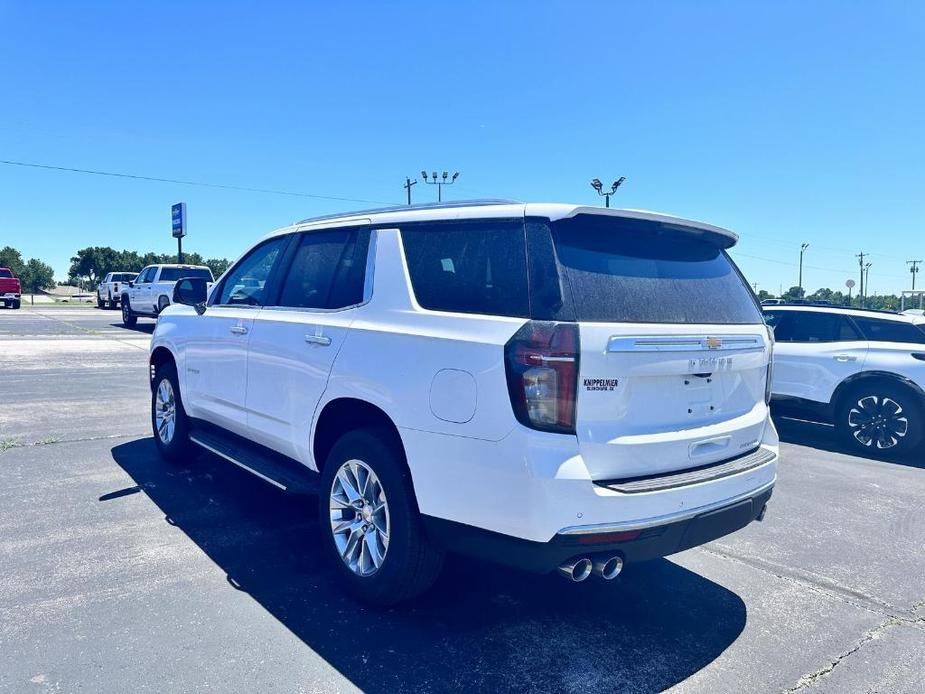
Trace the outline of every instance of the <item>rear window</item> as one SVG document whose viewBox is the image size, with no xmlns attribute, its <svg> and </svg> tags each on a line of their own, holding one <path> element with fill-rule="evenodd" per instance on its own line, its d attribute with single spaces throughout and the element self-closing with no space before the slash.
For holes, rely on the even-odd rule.
<svg viewBox="0 0 925 694">
<path fill-rule="evenodd" d="M 752 293 L 731 260 L 723 250 L 710 242 L 672 225 L 648 221 L 607 217 L 596 215 L 578 215 L 572 218 L 551 223 L 550 227 L 561 276 L 565 278 L 575 316 L 578 321 L 602 322 L 737 324 L 762 323 L 762 316 Z"/>
<path fill-rule="evenodd" d="M 211 282 L 213 279 L 211 272 L 208 268 L 163 268 L 160 276 L 159 281 L 176 281 L 182 278 L 201 278 Z"/>
<path fill-rule="evenodd" d="M 523 220 L 487 220 L 477 222 L 420 224 L 404 227 L 401 234 L 406 258 L 415 296 L 421 306 L 431 310 L 529 318 L 525 240 Z"/>
<path fill-rule="evenodd" d="M 112 275 L 111 281 L 118 282 L 126 282 L 131 281 L 137 276 L 133 273 L 116 273 Z"/>
<path fill-rule="evenodd" d="M 0 278 L 12 278 L 13 276 L 10 270 L 4 269 L 0 269 Z"/>
<path fill-rule="evenodd" d="M 921 344 L 925 343 L 925 329 L 921 326 L 910 323 L 871 318 L 865 318 L 856 316 L 852 319 L 869 341 L 910 343 Z"/>
</svg>

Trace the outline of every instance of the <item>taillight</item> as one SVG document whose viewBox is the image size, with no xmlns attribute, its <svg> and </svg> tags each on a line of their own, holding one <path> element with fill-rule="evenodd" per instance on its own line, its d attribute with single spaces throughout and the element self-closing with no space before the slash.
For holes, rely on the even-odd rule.
<svg viewBox="0 0 925 694">
<path fill-rule="evenodd" d="M 528 321 L 505 345 L 505 363 L 508 388 L 515 416 L 523 425 L 539 430 L 563 433 L 575 433 L 579 343 L 578 326 L 574 323 L 561 323 L 542 321 Z"/>
<path fill-rule="evenodd" d="M 766 373 L 765 396 L 765 401 L 766 405 L 770 405 L 772 394 L 773 357 L 774 343 L 774 335 L 773 330 L 770 326 L 766 326 L 769 339 L 769 355 Z"/>
</svg>

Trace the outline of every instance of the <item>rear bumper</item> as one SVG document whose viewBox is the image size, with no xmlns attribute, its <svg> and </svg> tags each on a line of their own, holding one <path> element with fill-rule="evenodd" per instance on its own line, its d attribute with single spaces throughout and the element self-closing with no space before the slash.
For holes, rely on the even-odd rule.
<svg viewBox="0 0 925 694">
<path fill-rule="evenodd" d="M 400 429 L 419 507 L 422 514 L 530 542 L 525 546 L 546 545 L 560 535 L 586 534 L 590 532 L 615 532 L 684 522 L 702 514 L 744 500 L 770 489 L 777 479 L 778 439 L 772 423 L 768 418 L 757 449 L 729 462 L 660 475 L 657 479 L 595 480 L 590 474 L 574 437 L 533 431 L 518 427 L 498 442 Z M 755 465 L 752 457 L 761 454 Z"/>
<path fill-rule="evenodd" d="M 433 540 L 450 550 L 530 571 L 541 573 L 551 572 L 568 560 L 584 557 L 620 555 L 626 563 L 640 562 L 670 555 L 717 539 L 740 529 L 762 516 L 773 490 L 773 484 L 722 505 L 688 513 L 676 519 L 659 522 L 658 519 L 612 527 L 579 526 L 561 531 L 548 542 L 534 542 L 428 516 L 424 517 L 426 530 Z"/>
<path fill-rule="evenodd" d="M 7 292 L 0 295 L 0 300 L 6 300 L 4 301 L 15 300 L 21 300 L 21 294 L 19 293 Z"/>
</svg>

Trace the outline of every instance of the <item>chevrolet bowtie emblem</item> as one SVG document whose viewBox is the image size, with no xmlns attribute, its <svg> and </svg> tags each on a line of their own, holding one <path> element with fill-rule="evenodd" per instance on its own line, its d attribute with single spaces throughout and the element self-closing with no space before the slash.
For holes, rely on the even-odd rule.
<svg viewBox="0 0 925 694">
<path fill-rule="evenodd" d="M 713 350 L 720 348 L 722 345 L 722 341 L 720 338 L 712 337 L 706 337 L 705 344 L 708 349 Z"/>
</svg>

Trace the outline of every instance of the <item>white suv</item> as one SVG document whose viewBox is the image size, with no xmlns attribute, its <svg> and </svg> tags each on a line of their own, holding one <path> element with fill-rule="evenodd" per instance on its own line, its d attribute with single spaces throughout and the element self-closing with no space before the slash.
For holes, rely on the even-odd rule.
<svg viewBox="0 0 925 694">
<path fill-rule="evenodd" d="M 152 420 L 156 444 L 167 460 L 185 460 L 197 447 L 209 450 L 284 490 L 319 494 L 325 548 L 347 588 L 368 602 L 391 603 L 419 593 L 434 580 L 449 549 L 540 572 L 558 571 L 573 580 L 616 577 L 625 563 L 655 558 L 712 540 L 762 517 L 776 478 L 778 441 L 766 401 L 771 339 L 754 296 L 725 252 L 737 237 L 717 227 L 652 213 L 562 205 L 487 201 L 363 212 L 301 222 L 273 233 L 254 246 L 220 278 L 207 300 L 203 281 L 180 280 L 171 306 L 160 314 L 151 345 Z"/>
<path fill-rule="evenodd" d="M 767 322 L 773 328 L 776 342 L 772 386 L 775 411 L 832 423 L 846 443 L 857 450 L 893 454 L 907 454 L 921 442 L 925 430 L 925 318 L 920 316 L 804 304 L 767 307 L 764 311 Z"/>
</svg>

